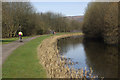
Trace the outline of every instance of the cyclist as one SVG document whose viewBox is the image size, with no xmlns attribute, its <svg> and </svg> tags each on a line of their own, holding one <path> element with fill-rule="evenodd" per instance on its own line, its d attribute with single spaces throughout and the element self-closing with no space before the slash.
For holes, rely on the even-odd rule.
<svg viewBox="0 0 120 80">
<path fill-rule="evenodd" d="M 20 42 L 22 42 L 22 38 L 23 34 L 24 33 L 20 32 L 18 33 Z"/>
</svg>

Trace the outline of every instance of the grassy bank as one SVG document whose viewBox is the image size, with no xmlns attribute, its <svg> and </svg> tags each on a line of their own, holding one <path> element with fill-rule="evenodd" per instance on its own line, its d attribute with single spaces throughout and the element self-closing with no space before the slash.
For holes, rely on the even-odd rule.
<svg viewBox="0 0 120 80">
<path fill-rule="evenodd" d="M 13 52 L 8 58 L 3 65 L 2 71 L 3 73 L 2 77 L 5 78 L 45 78 L 46 76 L 46 72 L 43 68 L 39 63 L 38 59 L 37 58 L 37 47 L 41 42 L 43 40 L 46 38 L 50 37 L 52 35 L 46 35 L 42 36 L 30 41 L 30 42 L 27 43 L 22 46 L 21 46 L 14 51 Z"/>
<path fill-rule="evenodd" d="M 45 78 L 47 77 L 46 72 L 45 68 L 44 70 L 42 66 L 42 65 L 39 64 L 39 61 L 37 57 L 37 48 L 40 43 L 45 39 L 53 35 L 44 35 L 42 36 L 37 38 L 26 43 L 22 46 L 21 46 L 14 51 L 13 52 L 4 63 L 2 69 L 2 77 L 5 78 Z M 69 34 L 67 33 L 57 33 L 56 35 Z"/>
</svg>

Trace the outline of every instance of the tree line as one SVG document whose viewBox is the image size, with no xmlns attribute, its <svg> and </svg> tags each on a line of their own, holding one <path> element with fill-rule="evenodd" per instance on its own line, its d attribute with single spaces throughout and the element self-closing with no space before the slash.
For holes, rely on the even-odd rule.
<svg viewBox="0 0 120 80">
<path fill-rule="evenodd" d="M 112 44 L 118 44 L 118 39 L 120 39 L 120 35 L 119 34 L 120 28 L 117 26 L 120 26 L 119 20 L 118 20 L 120 16 L 119 15 L 119 11 L 120 9 L 118 5 L 120 3 L 116 2 L 93 2 L 89 3 L 87 8 L 86 11 L 84 18 L 83 27 L 83 29 L 82 29 L 85 34 L 85 37 L 90 38 L 99 38 L 103 39 L 105 43 Z"/>
<path fill-rule="evenodd" d="M 64 15 L 58 13 L 48 12 L 44 13 L 36 12 L 36 10 L 33 5 L 32 6 L 30 2 L 3 2 L 2 5 L 2 37 L 13 37 L 17 36 L 18 32 L 21 31 L 23 32 L 24 36 L 26 36 L 42 34 L 50 33 L 50 31 L 63 32 L 69 32 L 75 30 L 80 30 L 82 25 L 82 23 L 72 20 L 70 20 L 64 17 Z"/>
</svg>

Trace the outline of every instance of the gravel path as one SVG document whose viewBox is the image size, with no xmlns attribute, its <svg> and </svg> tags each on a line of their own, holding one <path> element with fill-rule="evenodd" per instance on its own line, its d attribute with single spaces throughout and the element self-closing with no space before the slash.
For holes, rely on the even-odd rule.
<svg viewBox="0 0 120 80">
<path fill-rule="evenodd" d="M 39 36 L 34 36 L 36 37 L 26 38 L 28 39 L 23 39 L 23 42 L 19 42 L 19 40 L 12 42 L 8 44 L 3 44 L 2 47 L 2 65 L 4 63 L 7 58 L 15 49 L 29 41 L 38 37 L 41 37 Z"/>
</svg>

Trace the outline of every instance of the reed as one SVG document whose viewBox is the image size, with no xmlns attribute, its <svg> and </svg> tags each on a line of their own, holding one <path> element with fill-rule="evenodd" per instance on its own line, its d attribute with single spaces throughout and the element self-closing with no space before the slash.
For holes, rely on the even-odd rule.
<svg viewBox="0 0 120 80">
<path fill-rule="evenodd" d="M 67 59 L 66 57 L 62 56 L 60 58 L 59 52 L 56 46 L 56 40 L 61 38 L 64 37 L 68 36 L 69 35 L 67 35 L 63 36 L 54 36 L 43 41 L 38 50 L 38 55 L 41 63 L 42 63 L 46 70 L 48 75 L 48 78 L 73 78 L 71 79 L 75 78 L 78 79 L 76 78 L 83 80 L 87 80 L 87 78 L 94 79 L 97 77 L 92 75 L 93 71 L 91 67 L 90 70 L 87 70 L 85 66 L 85 70 L 84 72 L 83 68 L 78 70 L 72 67 L 74 64 L 72 61 Z M 82 35 L 78 33 L 76 34 L 74 35 Z M 69 67 L 70 65 L 71 63 L 71 68 Z M 72 36 L 72 34 L 70 35 L 69 36 Z M 89 76 L 88 74 L 89 72 Z"/>
</svg>

